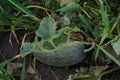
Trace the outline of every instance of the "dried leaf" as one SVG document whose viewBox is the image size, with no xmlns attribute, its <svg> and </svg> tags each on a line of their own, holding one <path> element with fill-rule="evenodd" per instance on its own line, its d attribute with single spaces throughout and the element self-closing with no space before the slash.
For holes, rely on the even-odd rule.
<svg viewBox="0 0 120 80">
<path fill-rule="evenodd" d="M 9 74 L 13 74 L 16 70 L 22 68 L 22 63 L 15 63 L 9 62 L 7 65 L 7 71 Z"/>
<path fill-rule="evenodd" d="M 26 75 L 26 79 L 24 80 L 41 80 L 39 76 L 30 64 L 27 68 Z"/>
<path fill-rule="evenodd" d="M 120 57 L 116 54 L 116 53 L 111 44 L 109 44 L 105 47 L 105 51 L 106 49 L 110 54 L 116 58 Z"/>
<path fill-rule="evenodd" d="M 93 71 L 96 76 L 98 76 L 98 75 L 109 67 L 110 66 L 107 65 L 103 66 L 92 66 L 91 65 L 90 70 Z"/>
<path fill-rule="evenodd" d="M 27 68 L 27 73 L 35 74 L 36 72 L 35 71 L 31 65 L 30 64 Z"/>
</svg>

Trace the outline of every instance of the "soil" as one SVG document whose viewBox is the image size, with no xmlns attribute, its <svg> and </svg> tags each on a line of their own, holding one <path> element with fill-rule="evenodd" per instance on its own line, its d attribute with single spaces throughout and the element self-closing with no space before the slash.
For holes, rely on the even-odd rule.
<svg viewBox="0 0 120 80">
<path fill-rule="evenodd" d="M 67 76 L 74 74 L 72 75 L 76 74 L 76 70 L 80 70 L 78 69 L 83 68 L 87 71 L 83 72 L 85 73 L 89 70 L 90 66 L 92 66 L 105 65 L 98 61 L 96 63 L 95 61 L 90 58 L 92 58 L 91 54 L 87 54 L 87 58 L 86 56 L 85 60 L 78 64 L 68 67 L 55 67 L 46 65 L 38 61 L 37 62 L 36 66 L 34 67 L 36 67 L 36 71 L 38 75 L 40 78 L 40 80 L 65 80 L 69 77 Z M 17 42 L 14 36 L 12 35 L 10 39 L 10 34 L 11 36 L 10 32 L 0 32 L 0 62 L 1 62 L 7 59 L 11 58 L 17 54 L 21 53 L 20 52 L 20 48 L 21 44 L 17 43 Z M 118 71 L 115 71 L 102 77 L 102 80 L 120 80 L 120 70 L 116 70 Z M 21 43 L 22 38 L 23 40 L 23 35 L 24 35 L 22 31 L 17 31 L 17 33 L 16 34 L 19 41 Z M 22 59 L 16 59 L 18 60 L 14 60 L 13 62 L 22 62 Z M 20 80 L 20 75 L 16 76 L 13 76 L 17 79 L 15 80 Z M 88 79 L 76 79 L 79 80 L 90 80 Z M 27 56 L 28 60 L 30 57 L 31 56 Z M 28 79 L 31 80 L 35 80 L 33 79 Z M 16 73 L 18 73 L 17 71 Z M 28 77 L 30 77 L 29 75 Z M 26 80 L 28 80 L 27 78 Z M 33 57 L 32 58 L 33 60 Z"/>
</svg>

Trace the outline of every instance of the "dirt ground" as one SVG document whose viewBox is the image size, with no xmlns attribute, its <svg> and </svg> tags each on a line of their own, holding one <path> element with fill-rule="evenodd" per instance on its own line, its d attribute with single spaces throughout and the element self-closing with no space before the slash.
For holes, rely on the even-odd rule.
<svg viewBox="0 0 120 80">
<path fill-rule="evenodd" d="M 85 73 L 86 72 L 90 69 L 90 66 L 94 66 L 103 65 L 105 64 L 101 64 L 98 60 L 98 62 L 93 62 L 95 61 L 91 60 L 91 55 L 88 54 L 84 61 L 81 62 L 81 63 L 68 67 L 56 67 L 48 66 L 38 61 L 37 62 L 35 68 L 35 70 L 38 76 L 39 76 L 39 80 L 65 80 L 69 77 L 67 76 L 74 74 L 72 75 L 76 74 L 76 70 L 80 69 L 81 67 L 85 69 Z M 21 53 L 20 52 L 20 47 L 22 45 L 18 43 L 16 41 L 15 37 L 12 35 L 10 38 L 10 32 L 0 32 L 0 62 L 1 62 L 16 55 L 17 54 Z M 120 80 L 120 70 L 116 70 L 118 71 L 113 72 L 102 77 L 102 80 Z M 21 67 L 20 69 L 16 71 L 13 75 L 16 79 L 16 80 L 20 80 L 20 75 L 18 73 L 22 72 L 21 71 Z M 16 34 L 18 39 L 20 42 L 21 44 L 22 37 L 23 39 L 23 32 L 19 31 L 18 30 L 18 34 Z M 22 61 L 22 59 L 18 59 L 14 61 L 12 62 L 15 63 L 13 62 L 17 63 L 21 63 Z M 30 77 L 33 77 L 29 74 L 26 79 L 27 80 L 34 80 L 34 79 Z M 29 63 L 26 65 L 30 65 L 28 64 L 32 62 L 29 62 L 29 60 L 30 56 L 28 56 L 27 59 Z M 90 80 L 88 79 L 75 79 L 78 80 Z M 17 73 L 19 75 L 16 75 Z M 33 55 L 32 58 L 33 60 Z"/>
</svg>

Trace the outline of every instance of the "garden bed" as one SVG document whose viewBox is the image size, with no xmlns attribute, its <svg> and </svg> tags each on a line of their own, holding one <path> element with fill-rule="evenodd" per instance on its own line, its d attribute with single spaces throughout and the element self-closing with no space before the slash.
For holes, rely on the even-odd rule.
<svg viewBox="0 0 120 80">
<path fill-rule="evenodd" d="M 99 69 L 94 72 L 97 73 L 96 71 L 98 71 L 99 72 L 100 67 L 102 71 L 102 67 L 100 66 L 103 66 L 103 70 L 106 65 L 98 60 L 98 61 L 95 62 L 92 58 L 92 54 L 89 54 L 88 52 L 87 56 L 82 62 L 72 66 L 68 67 L 57 67 L 49 66 L 38 61 L 36 62 L 37 64 L 35 66 L 35 73 L 33 72 L 34 73 L 30 72 L 32 73 L 26 73 L 26 78 L 25 80 L 67 80 L 70 75 L 74 75 L 79 73 L 75 70 L 82 70 L 82 71 L 81 75 L 83 76 L 87 74 L 90 70 L 94 71 L 94 70 L 97 66 Z M 13 36 L 11 38 L 12 47 L 10 43 L 9 44 L 10 36 L 10 32 L 3 32 L 5 33 L 0 33 L 1 34 L 0 37 L 1 38 L 0 43 L 1 44 L 0 47 L 0 60 L 1 62 L 9 58 L 11 58 L 20 53 L 20 45 L 22 44 L 18 44 Z M 120 69 L 118 70 L 103 76 L 102 79 L 103 80 L 120 80 L 120 75 L 119 77 L 120 71 Z M 20 80 L 21 72 L 22 67 L 18 68 L 14 68 L 14 70 L 12 74 L 12 76 L 14 76 L 16 80 Z M 27 59 L 26 64 L 27 66 L 26 69 L 31 63 L 32 65 L 32 61 L 34 57 L 31 55 L 32 56 L 28 56 Z M 14 64 L 11 66 L 9 64 L 9 68 L 10 67 L 17 64 L 18 65 L 17 63 L 21 63 L 22 65 L 23 60 L 20 58 L 17 59 L 11 62 Z M 23 37 L 23 31 L 17 31 L 17 35 L 20 42 L 21 42 L 21 41 Z M 91 80 L 87 78 L 82 78 L 76 77 L 78 78 L 74 80 Z M 40 77 L 36 79 L 35 79 L 36 75 Z M 29 39 L 31 39 L 34 37 L 29 37 Z M 111 68 L 113 65 L 112 63 Z M 33 40 L 28 40 L 31 41 Z M 93 68 L 94 68 L 94 69 L 90 69 Z M 108 69 L 110 69 L 109 67 Z M 5 54 L 2 54 L 3 53 Z M 33 69 L 33 66 L 32 67 Z"/>
<path fill-rule="evenodd" d="M 78 0 L 0 0 L 0 80 L 120 80 L 120 75 L 119 77 L 120 71 L 120 33 L 120 1 L 118 0 L 111 1 L 107 0 L 86 0 L 82 1 Z"/>
</svg>

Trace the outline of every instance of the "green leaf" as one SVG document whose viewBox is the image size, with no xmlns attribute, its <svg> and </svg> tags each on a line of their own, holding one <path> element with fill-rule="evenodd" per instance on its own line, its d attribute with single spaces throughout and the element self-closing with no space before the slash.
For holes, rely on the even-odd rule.
<svg viewBox="0 0 120 80">
<path fill-rule="evenodd" d="M 55 31 L 57 27 L 56 28 L 56 23 L 54 19 L 51 17 L 52 18 L 46 17 L 41 21 L 40 26 L 38 30 L 36 32 L 37 35 L 42 38 L 43 41 L 49 40 L 48 41 L 51 39 L 53 39 L 51 38 L 55 35 L 56 31 Z"/>
<path fill-rule="evenodd" d="M 79 16 L 81 20 L 86 26 L 87 30 L 88 29 L 92 34 L 94 30 L 93 30 L 86 17 L 81 14 Z"/>
<path fill-rule="evenodd" d="M 76 12 L 71 12 L 66 15 L 71 19 L 79 17 L 78 16 Z"/>
<path fill-rule="evenodd" d="M 60 14 L 64 14 L 74 10 L 79 8 L 80 6 L 77 4 L 73 4 L 70 6 L 63 7 L 55 11 L 60 11 Z"/>
<path fill-rule="evenodd" d="M 63 31 L 59 36 L 60 37 L 58 37 L 54 39 L 53 40 L 54 44 L 57 46 L 61 44 L 62 43 L 66 43 L 68 39 L 67 33 L 66 35 Z"/>
<path fill-rule="evenodd" d="M 107 37 L 111 36 L 110 35 L 110 24 L 108 16 L 106 7 L 103 5 L 103 1 L 101 0 L 99 0 L 99 1 L 101 5 L 100 6 L 100 10 L 103 23 L 105 31 L 109 34 L 108 35 Z"/>
<path fill-rule="evenodd" d="M 111 43 L 113 48 L 117 55 L 120 55 L 120 38 L 118 41 L 114 42 Z"/>
<path fill-rule="evenodd" d="M 41 37 L 42 42 L 43 42 L 41 47 L 43 47 L 45 49 L 50 49 L 48 50 L 54 49 L 59 45 L 62 43 L 65 43 L 68 39 L 68 35 L 67 34 L 63 34 L 64 32 L 67 28 L 63 28 L 58 30 L 55 29 L 57 28 L 55 20 L 51 17 L 46 17 L 41 21 L 39 29 L 36 31 L 36 35 L 40 37 Z"/>
<path fill-rule="evenodd" d="M 70 21 L 69 17 L 65 17 L 67 16 L 60 18 L 60 22 L 61 22 L 65 25 L 70 25 Z"/>
<path fill-rule="evenodd" d="M 54 48 L 50 42 L 46 41 L 44 42 L 42 47 L 45 49 L 52 50 L 50 49 L 54 49 Z"/>
<path fill-rule="evenodd" d="M 32 43 L 26 43 L 28 42 L 24 43 L 23 49 L 22 52 L 22 57 L 24 57 L 29 54 L 33 52 L 33 50 L 34 52 L 33 45 Z"/>
</svg>

